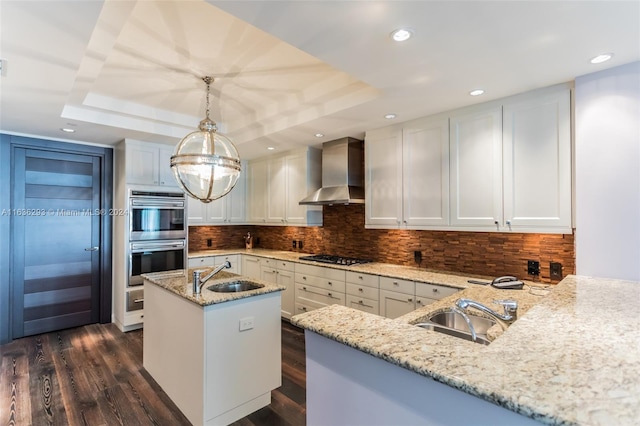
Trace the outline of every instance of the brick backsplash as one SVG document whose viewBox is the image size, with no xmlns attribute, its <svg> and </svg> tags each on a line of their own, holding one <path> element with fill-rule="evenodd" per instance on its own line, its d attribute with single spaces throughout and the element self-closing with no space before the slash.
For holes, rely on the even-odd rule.
<svg viewBox="0 0 640 426">
<path fill-rule="evenodd" d="M 563 267 L 563 276 L 575 273 L 574 234 L 495 233 L 479 232 L 396 230 L 364 229 L 364 205 L 323 206 L 323 227 L 268 226 L 193 226 L 189 228 L 189 250 L 207 249 L 206 240 L 211 237 L 215 249 L 244 248 L 243 236 L 248 232 L 260 239 L 259 248 L 317 253 L 325 253 L 371 259 L 380 262 L 425 268 L 435 270 L 492 276 L 513 275 L 521 278 L 532 279 L 527 273 L 527 259 L 540 261 L 540 276 L 534 279 L 541 282 L 557 282 L 550 279 L 549 262 L 560 262 Z M 417 249 L 422 252 L 422 263 L 417 265 L 414 260 L 414 253 Z M 292 240 L 303 241 L 303 250 L 297 250 L 292 248 Z"/>
</svg>

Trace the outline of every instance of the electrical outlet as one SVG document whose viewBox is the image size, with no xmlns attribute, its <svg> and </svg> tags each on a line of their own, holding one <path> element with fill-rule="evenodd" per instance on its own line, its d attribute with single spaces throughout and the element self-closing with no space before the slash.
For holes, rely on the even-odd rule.
<svg viewBox="0 0 640 426">
<path fill-rule="evenodd" d="M 292 241 L 292 246 L 294 249 L 297 248 L 297 241 L 295 240 Z"/>
<path fill-rule="evenodd" d="M 239 326 L 239 331 L 244 331 L 248 330 L 253 329 L 254 325 L 254 317 L 248 317 L 240 319 Z"/>
<path fill-rule="evenodd" d="M 212 245 L 212 239 L 210 238 L 208 239 L 207 240 L 207 247 L 211 247 Z"/>
<path fill-rule="evenodd" d="M 527 265 L 527 270 L 529 275 L 539 275 L 540 273 L 540 266 L 539 261 L 528 260 Z"/>
<path fill-rule="evenodd" d="M 550 278 L 556 280 L 561 280 L 562 278 L 562 264 L 557 262 L 550 262 Z"/>
<path fill-rule="evenodd" d="M 258 246 L 260 243 L 260 237 L 256 237 L 254 241 L 255 241 L 255 245 Z"/>
<path fill-rule="evenodd" d="M 298 248 L 301 249 L 303 248 L 303 242 L 302 240 L 298 240 Z"/>
<path fill-rule="evenodd" d="M 417 250 L 415 251 L 414 252 L 414 261 L 418 264 L 420 264 L 422 260 L 422 255 L 421 251 Z"/>
</svg>

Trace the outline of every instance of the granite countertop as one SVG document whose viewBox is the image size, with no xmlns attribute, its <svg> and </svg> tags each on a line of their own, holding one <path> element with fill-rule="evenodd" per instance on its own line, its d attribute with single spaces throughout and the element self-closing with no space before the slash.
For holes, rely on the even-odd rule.
<svg viewBox="0 0 640 426">
<path fill-rule="evenodd" d="M 237 274 L 221 271 L 213 278 L 206 282 L 202 288 L 200 295 L 194 295 L 192 285 L 192 274 L 194 269 L 186 271 L 182 270 L 163 272 L 144 274 L 142 276 L 146 281 L 168 290 L 183 298 L 203 307 L 232 301 L 273 292 L 285 290 L 285 286 L 275 284 L 252 278 L 249 279 Z M 239 280 L 247 280 L 264 286 L 254 290 L 238 292 L 231 292 L 227 293 L 215 292 L 207 289 L 213 285 L 222 284 Z M 202 271 L 204 276 L 215 268 L 196 268 Z"/>
<path fill-rule="evenodd" d="M 238 254 L 251 255 L 318 266 L 364 273 L 432 284 L 436 284 L 460 289 L 478 287 L 482 285 L 468 283 L 468 279 L 477 279 L 490 281 L 493 277 L 479 275 L 434 271 L 422 268 L 374 262 L 347 266 L 321 263 L 299 259 L 312 254 L 308 253 L 262 249 L 237 249 L 193 251 L 188 253 L 188 258 Z M 536 286 L 541 285 L 523 279 L 524 284 Z"/>
<path fill-rule="evenodd" d="M 477 286 L 393 320 L 337 305 L 330 306 L 292 317 L 294 324 L 422 375 L 426 376 L 524 415 L 549 424 L 620 425 L 637 425 L 640 420 L 640 318 L 635 301 L 640 300 L 640 283 L 634 282 L 576 276 L 568 276 L 544 296 L 533 295 L 527 290 L 498 290 L 483 286 Z M 449 306 L 460 295 L 486 303 L 496 296 L 516 298 L 520 303 L 518 320 L 488 347 L 413 326 L 430 312 Z"/>
</svg>

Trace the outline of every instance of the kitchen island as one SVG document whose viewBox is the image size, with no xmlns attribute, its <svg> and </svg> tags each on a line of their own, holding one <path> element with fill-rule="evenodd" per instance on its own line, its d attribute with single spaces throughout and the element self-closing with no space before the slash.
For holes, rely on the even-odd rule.
<svg viewBox="0 0 640 426">
<path fill-rule="evenodd" d="M 237 281 L 243 277 L 235 274 L 220 272 L 203 286 L 201 294 L 193 294 L 191 270 L 181 275 L 158 273 L 145 275 L 145 323 L 143 345 L 143 365 L 193 425 L 226 425 L 271 403 L 271 391 L 281 385 L 281 351 L 280 292 L 284 287 L 253 279 L 249 280 L 262 287 L 252 290 L 226 293 L 211 291 L 210 287 Z"/>
<path fill-rule="evenodd" d="M 309 425 L 326 424 L 492 424 L 524 425 L 539 422 L 550 424 L 619 425 L 637 425 L 640 421 L 640 322 L 636 303 L 640 298 L 640 283 L 569 275 L 537 303 L 531 304 L 531 296 L 522 290 L 522 305 L 529 309 L 498 338 L 486 346 L 416 327 L 428 314 L 453 304 L 458 297 L 468 297 L 487 304 L 497 290 L 486 288 L 471 288 L 394 320 L 335 305 L 292 317 L 292 322 L 306 329 L 307 377 L 307 419 Z"/>
</svg>

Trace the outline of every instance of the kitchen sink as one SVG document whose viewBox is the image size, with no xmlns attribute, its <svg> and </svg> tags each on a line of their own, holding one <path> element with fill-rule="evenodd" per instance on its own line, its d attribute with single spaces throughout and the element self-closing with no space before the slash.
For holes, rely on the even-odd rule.
<svg viewBox="0 0 640 426">
<path fill-rule="evenodd" d="M 451 309 L 441 311 L 433 314 L 424 322 L 415 325 L 425 329 L 430 330 L 471 341 L 473 341 L 469 326 L 461 314 Z M 467 314 L 468 317 L 476 333 L 476 338 L 475 342 L 480 344 L 487 345 L 491 342 L 487 339 L 487 332 L 489 328 L 496 324 L 494 320 L 474 315 Z"/>
<path fill-rule="evenodd" d="M 263 285 L 255 283 L 248 281 L 234 281 L 228 283 L 212 285 L 206 288 L 211 291 L 224 293 L 248 291 L 258 289 L 264 287 Z"/>
</svg>

